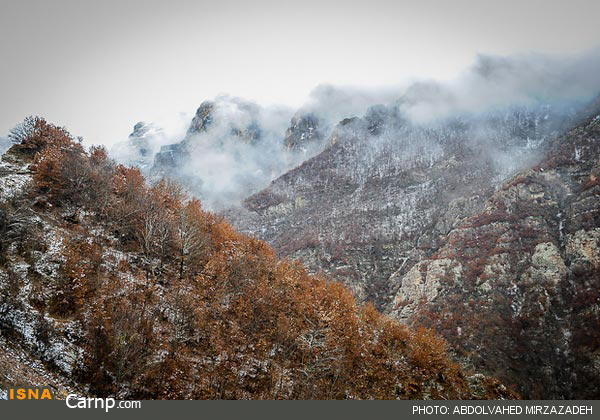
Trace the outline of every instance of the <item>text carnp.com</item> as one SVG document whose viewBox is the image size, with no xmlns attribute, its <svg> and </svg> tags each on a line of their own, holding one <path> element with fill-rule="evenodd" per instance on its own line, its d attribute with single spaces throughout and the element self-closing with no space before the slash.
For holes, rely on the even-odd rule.
<svg viewBox="0 0 600 420">
<path fill-rule="evenodd" d="M 448 405 L 441 404 L 429 405 L 414 405 L 412 408 L 412 415 L 514 415 L 593 415 L 593 407 L 589 405 L 550 404 L 546 405 L 540 404 L 510 405 L 484 405 L 464 403 L 466 404 Z"/>
<path fill-rule="evenodd" d="M 118 408 L 141 408 L 141 401 L 118 401 L 113 398 L 91 398 L 79 397 L 74 394 L 70 394 L 66 399 L 66 405 L 70 408 L 93 408 L 102 409 L 108 412 L 109 409 Z"/>
</svg>

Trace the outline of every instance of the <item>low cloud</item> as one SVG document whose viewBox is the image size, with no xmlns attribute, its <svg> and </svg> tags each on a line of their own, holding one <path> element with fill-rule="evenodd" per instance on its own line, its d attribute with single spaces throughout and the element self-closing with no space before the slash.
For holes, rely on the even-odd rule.
<svg viewBox="0 0 600 420">
<path fill-rule="evenodd" d="M 519 55 L 506 57 L 489 55 L 479 55 L 473 66 L 458 79 L 447 83 L 439 83 L 432 81 L 415 83 L 408 88 L 400 101 L 401 109 L 415 122 L 426 123 L 436 119 L 467 113 L 482 113 L 515 106 L 530 106 L 542 103 L 558 106 L 584 103 L 600 93 L 600 50 L 596 49 L 583 54 L 568 56 L 551 56 L 536 54 Z"/>
<path fill-rule="evenodd" d="M 388 142 L 412 141 L 418 143 L 412 149 L 422 153 L 423 147 L 430 146 L 439 152 L 437 144 L 444 133 L 437 132 L 427 139 L 428 130 L 444 130 L 449 121 L 457 119 L 469 126 L 465 140 L 488 151 L 483 154 L 496 162 L 500 174 L 509 174 L 534 161 L 540 143 L 561 128 L 560 116 L 572 113 L 600 92 L 600 48 L 583 54 L 567 56 L 551 56 L 536 54 L 509 56 L 479 55 L 472 66 L 454 81 L 442 82 L 427 80 L 408 83 L 389 88 L 366 88 L 320 85 L 312 91 L 307 102 L 297 111 L 284 106 L 267 107 L 233 96 L 220 96 L 215 99 L 210 124 L 205 132 L 186 133 L 192 117 L 181 117 L 167 129 L 150 131 L 144 138 L 151 153 L 145 160 L 146 169 L 150 171 L 155 153 L 166 144 L 183 142 L 190 156 L 173 171 L 195 193 L 201 197 L 206 207 L 215 210 L 238 204 L 241 200 L 267 186 L 269 182 L 323 149 L 332 130 L 342 119 L 356 116 L 381 118 L 385 130 L 367 135 L 381 138 Z M 319 120 L 320 140 L 306 150 L 291 150 L 283 143 L 292 116 L 312 114 Z M 139 147 L 131 147 L 132 138 L 112 151 L 117 160 L 135 164 L 140 162 Z M 531 132 L 515 134 L 515 129 L 523 118 L 529 118 L 537 124 Z M 418 133 L 407 128 L 406 124 L 419 129 Z"/>
</svg>

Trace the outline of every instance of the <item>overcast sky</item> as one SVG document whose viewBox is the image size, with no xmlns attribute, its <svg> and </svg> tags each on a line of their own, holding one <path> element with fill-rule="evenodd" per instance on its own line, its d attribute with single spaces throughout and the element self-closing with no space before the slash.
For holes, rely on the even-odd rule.
<svg viewBox="0 0 600 420">
<path fill-rule="evenodd" d="M 87 0 L 0 0 L 0 136 L 29 114 L 40 115 L 86 138 L 86 142 L 110 144 L 125 139 L 135 122 L 143 120 L 175 125 L 183 113 L 192 114 L 202 101 L 223 93 L 244 97 L 266 104 L 281 103 L 296 107 L 303 103 L 312 89 L 322 83 L 365 87 L 399 85 L 411 79 L 452 79 L 473 62 L 477 53 L 498 54 L 528 53 L 572 54 L 600 46 L 600 0 L 540 1 L 403 1 L 399 0 L 339 1 L 166 0 L 162 1 Z"/>
</svg>

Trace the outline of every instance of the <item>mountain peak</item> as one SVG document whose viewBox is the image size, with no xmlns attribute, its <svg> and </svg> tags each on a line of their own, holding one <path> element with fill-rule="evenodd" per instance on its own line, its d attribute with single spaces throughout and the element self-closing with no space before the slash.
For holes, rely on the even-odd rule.
<svg viewBox="0 0 600 420">
<path fill-rule="evenodd" d="M 212 101 L 204 101 L 198 108 L 196 112 L 188 129 L 188 134 L 194 134 L 204 132 L 206 132 L 208 128 L 211 124 L 213 120 L 213 114 L 215 107 L 215 103 Z"/>
<path fill-rule="evenodd" d="M 297 114 L 291 119 L 289 128 L 286 131 L 284 141 L 286 147 L 291 150 L 306 150 L 307 146 L 311 144 L 322 140 L 323 136 L 320 130 L 320 122 L 318 116 L 311 112 L 307 113 L 301 113 Z"/>
</svg>

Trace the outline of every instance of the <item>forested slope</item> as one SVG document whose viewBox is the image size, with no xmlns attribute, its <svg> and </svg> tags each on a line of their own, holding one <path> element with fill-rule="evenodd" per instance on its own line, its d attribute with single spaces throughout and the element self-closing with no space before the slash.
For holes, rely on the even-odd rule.
<svg viewBox="0 0 600 420">
<path fill-rule="evenodd" d="M 87 151 L 64 130 L 38 118 L 28 118 L 11 136 L 19 142 L 4 155 L 0 164 L 0 322 L 2 337 L 44 361 L 47 369 L 96 395 L 115 395 L 121 398 L 495 398 L 515 396 L 495 379 L 467 373 L 449 359 L 446 343 L 428 330 L 409 328 L 367 306 L 358 306 L 348 289 L 329 279 L 309 274 L 297 263 L 277 259 L 270 247 L 263 242 L 238 233 L 219 217 L 204 211 L 198 201 L 185 196 L 177 185 L 164 181 L 149 187 L 138 170 L 114 164 L 100 147 Z"/>
</svg>

